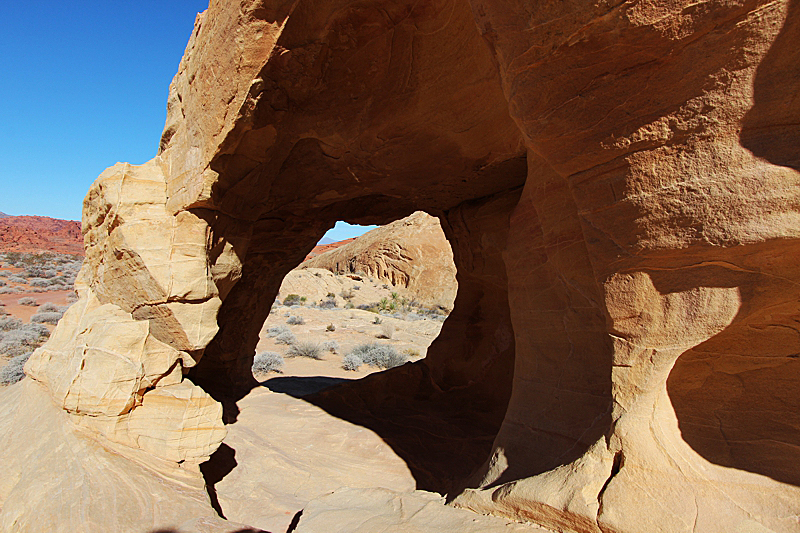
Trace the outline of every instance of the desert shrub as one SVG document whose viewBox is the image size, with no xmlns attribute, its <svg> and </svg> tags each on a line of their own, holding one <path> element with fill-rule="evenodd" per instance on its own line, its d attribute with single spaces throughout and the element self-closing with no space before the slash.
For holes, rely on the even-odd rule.
<svg viewBox="0 0 800 533">
<path fill-rule="evenodd" d="M 261 374 L 271 372 L 280 372 L 284 364 L 284 358 L 277 352 L 268 351 L 259 353 L 255 356 L 252 368 L 253 374 Z"/>
<path fill-rule="evenodd" d="M 334 298 L 329 298 L 321 302 L 319 307 L 323 309 L 329 309 L 336 308 L 338 305 Z"/>
<path fill-rule="evenodd" d="M 408 361 L 408 356 L 400 353 L 393 347 L 385 345 L 380 345 L 376 343 L 357 345 L 348 355 L 356 357 L 363 363 L 383 369 L 387 369 L 402 365 Z"/>
<path fill-rule="evenodd" d="M 6 287 L 0 287 L 0 294 L 9 294 L 14 292 L 13 289 L 14 288 Z"/>
<path fill-rule="evenodd" d="M 1 272 L 0 270 L 0 277 L 8 277 L 13 275 L 14 274 L 10 271 L 6 270 L 2 270 Z"/>
<path fill-rule="evenodd" d="M 344 356 L 342 363 L 342 368 L 347 371 L 357 371 L 362 363 L 361 359 L 357 356 L 352 354 L 348 354 Z"/>
<path fill-rule="evenodd" d="M 7 357 L 16 357 L 34 349 L 40 345 L 44 338 L 43 336 L 34 331 L 21 328 L 4 333 L 1 341 L 0 339 L 0 355 Z"/>
<path fill-rule="evenodd" d="M 278 325 L 276 326 L 272 326 L 268 328 L 268 337 L 272 338 L 276 337 L 282 333 L 286 332 L 291 333 L 290 329 L 284 325 Z"/>
<path fill-rule="evenodd" d="M 32 323 L 45 324 L 49 324 L 56 325 L 63 316 L 63 312 L 56 311 L 54 312 L 37 312 L 36 314 L 32 315 L 30 320 Z"/>
<path fill-rule="evenodd" d="M 24 278 L 16 275 L 8 278 L 8 281 L 14 283 L 18 283 L 23 284 L 27 283 L 27 279 Z"/>
<path fill-rule="evenodd" d="M 0 317 L 0 331 L 9 331 L 18 329 L 22 327 L 23 323 L 20 319 L 8 316 L 10 317 Z"/>
<path fill-rule="evenodd" d="M 287 320 L 287 324 L 292 325 L 300 325 L 305 324 L 305 321 L 302 316 L 290 316 Z"/>
<path fill-rule="evenodd" d="M 390 339 L 392 338 L 395 330 L 394 326 L 390 324 L 383 324 L 380 332 L 377 336 L 377 338 L 381 338 Z"/>
<path fill-rule="evenodd" d="M 46 279 L 42 278 L 34 278 L 28 281 L 31 287 L 45 288 L 51 285 L 50 281 Z"/>
<path fill-rule="evenodd" d="M 329 340 L 322 343 L 322 349 L 328 351 L 332 353 L 337 353 L 339 349 L 339 344 L 337 341 L 333 340 Z"/>
<path fill-rule="evenodd" d="M 77 294 L 73 292 L 68 294 L 67 293 L 66 300 L 68 304 L 70 304 L 76 302 L 79 298 Z"/>
<path fill-rule="evenodd" d="M 51 302 L 47 302 L 39 306 L 37 313 L 46 312 L 59 312 L 63 310 L 55 304 Z"/>
<path fill-rule="evenodd" d="M 19 299 L 17 303 L 20 305 L 29 306 L 38 306 L 38 303 L 34 298 L 30 297 L 24 297 Z"/>
<path fill-rule="evenodd" d="M 283 299 L 283 304 L 288 306 L 299 303 L 300 301 L 300 295 L 296 294 L 291 293 L 293 294 L 288 294 L 284 300 Z"/>
<path fill-rule="evenodd" d="M 3 287 L 7 285 L 7 282 L 4 280 L 0 279 L 0 287 Z"/>
<path fill-rule="evenodd" d="M 14 357 L 9 361 L 7 365 L 0 370 L 0 385 L 10 385 L 18 382 L 25 378 L 23 367 L 32 354 L 32 350 Z"/>
<path fill-rule="evenodd" d="M 329 292 L 326 294 L 326 298 L 335 298 L 335 293 L 331 292 Z"/>
<path fill-rule="evenodd" d="M 50 331 L 45 325 L 33 323 L 24 324 L 20 329 L 26 331 L 27 331 L 39 336 L 40 341 L 47 339 L 50 335 Z"/>
<path fill-rule="evenodd" d="M 286 353 L 286 357 L 306 357 L 318 360 L 322 360 L 322 349 L 319 343 L 307 341 L 302 341 L 291 344 Z"/>
<path fill-rule="evenodd" d="M 0 316 L 8 315 L 10 313 L 8 313 L 3 305 L 0 305 Z"/>
<path fill-rule="evenodd" d="M 382 323 L 382 319 L 380 317 L 376 316 L 374 319 L 373 324 L 380 324 Z"/>
<path fill-rule="evenodd" d="M 33 267 L 25 270 L 24 276 L 28 278 L 37 279 L 48 279 L 56 277 L 58 273 L 57 270 L 51 269 L 47 269 L 39 267 Z"/>
<path fill-rule="evenodd" d="M 297 342 L 295 335 L 290 331 L 286 331 L 279 334 L 275 337 L 275 342 L 278 344 L 282 344 L 291 345 Z"/>
<path fill-rule="evenodd" d="M 344 308 L 345 309 L 353 309 L 355 306 L 352 304 L 353 303 L 348 301 L 345 305 Z"/>
<path fill-rule="evenodd" d="M 343 290 L 340 294 L 340 295 L 343 299 L 348 301 L 352 299 L 355 295 L 353 289 L 346 289 L 348 290 Z"/>
<path fill-rule="evenodd" d="M 326 332 L 334 332 L 336 329 L 335 325 L 332 323 L 330 323 L 330 324 L 326 326 Z"/>
</svg>

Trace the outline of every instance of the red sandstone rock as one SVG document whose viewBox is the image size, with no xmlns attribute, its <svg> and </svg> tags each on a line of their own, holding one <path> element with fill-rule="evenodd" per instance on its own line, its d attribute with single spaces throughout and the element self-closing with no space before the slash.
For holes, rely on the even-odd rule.
<svg viewBox="0 0 800 533">
<path fill-rule="evenodd" d="M 38 216 L 6 216 L 0 217 L 0 251 L 25 252 L 36 252 L 47 251 L 83 255 L 83 239 L 80 222 L 56 219 Z"/>
</svg>

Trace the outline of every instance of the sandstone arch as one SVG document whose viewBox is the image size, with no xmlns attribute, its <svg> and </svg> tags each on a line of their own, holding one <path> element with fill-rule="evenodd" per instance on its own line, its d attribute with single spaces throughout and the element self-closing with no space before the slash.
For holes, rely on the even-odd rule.
<svg viewBox="0 0 800 533">
<path fill-rule="evenodd" d="M 222 400 L 229 423 L 236 418 L 235 400 L 251 386 L 252 345 L 282 279 L 336 220 L 381 224 L 422 209 L 441 218 L 459 269 L 459 294 L 454 312 L 426 361 L 318 395 L 313 401 L 335 411 L 361 397 L 395 407 L 408 399 L 441 405 L 444 414 L 467 410 L 493 442 L 463 450 L 471 459 L 455 471 L 446 459 L 426 459 L 399 440 L 396 444 L 409 463 L 420 465 L 420 483 L 449 492 L 456 505 L 581 532 L 688 531 L 798 531 L 798 426 L 794 413 L 798 271 L 791 258 L 798 241 L 798 175 L 792 146 L 776 154 L 769 142 L 787 135 L 779 115 L 753 106 L 757 75 L 772 76 L 797 25 L 796 2 L 602 2 L 597 4 L 530 2 L 253 2 L 216 2 L 200 17 L 170 92 L 168 120 L 157 157 L 142 167 L 113 166 L 92 186 L 83 211 L 88 260 L 80 282 L 81 300 L 25 368 L 77 425 L 128 457 L 152 459 L 165 472 L 207 460 L 224 435 Z M 721 410 L 696 404 L 731 400 L 725 377 L 738 382 L 767 426 L 755 429 L 747 417 L 731 417 L 708 429 Z M 696 386 L 698 364 L 710 367 L 704 388 Z M 793 95 L 798 85 L 793 78 L 781 86 Z M 775 444 L 753 455 L 758 440 Z M 762 382 L 780 376 L 779 391 Z"/>
</svg>

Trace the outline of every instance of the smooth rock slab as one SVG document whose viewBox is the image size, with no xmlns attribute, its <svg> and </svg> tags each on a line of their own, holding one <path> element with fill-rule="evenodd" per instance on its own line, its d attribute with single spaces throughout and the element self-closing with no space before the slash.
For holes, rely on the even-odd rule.
<svg viewBox="0 0 800 533">
<path fill-rule="evenodd" d="M 399 492 L 414 491 L 415 482 L 407 466 L 378 435 L 367 429 L 337 418 L 303 400 L 259 387 L 237 403 L 240 410 L 236 423 L 229 425 L 223 445 L 232 449 L 236 467 L 214 486 L 221 508 L 226 518 L 270 531 L 282 532 L 287 530 L 295 514 L 305 508 L 309 501 L 344 487 L 359 489 L 392 489 Z M 229 450 L 220 453 L 231 455 Z"/>
<path fill-rule="evenodd" d="M 344 489 L 312 501 L 302 513 L 295 533 L 493 533 L 519 533 L 549 530 L 530 524 L 523 524 L 496 517 L 478 515 L 469 511 L 445 506 L 444 499 L 436 494 L 422 491 L 399 493 L 383 489 Z"/>
</svg>

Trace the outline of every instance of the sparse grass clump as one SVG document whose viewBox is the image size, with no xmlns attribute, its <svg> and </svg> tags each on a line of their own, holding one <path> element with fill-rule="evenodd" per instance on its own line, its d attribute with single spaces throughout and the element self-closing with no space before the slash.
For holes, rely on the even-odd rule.
<svg viewBox="0 0 800 533">
<path fill-rule="evenodd" d="M 334 332 L 336 329 L 335 325 L 332 323 L 331 323 L 326 326 L 326 332 Z"/>
<path fill-rule="evenodd" d="M 0 369 L 0 385 L 10 385 L 18 382 L 25 378 L 23 367 L 32 354 L 32 352 L 30 351 L 12 358 L 4 368 Z"/>
<path fill-rule="evenodd" d="M 275 342 L 278 344 L 292 345 L 297 342 L 295 335 L 290 331 L 286 331 L 279 334 L 275 337 Z"/>
<path fill-rule="evenodd" d="M 312 359 L 321 360 L 322 358 L 322 348 L 318 343 L 307 341 L 293 343 L 286 352 L 286 357 L 307 357 Z"/>
<path fill-rule="evenodd" d="M 254 375 L 259 374 L 264 374 L 270 372 L 282 372 L 282 368 L 284 364 L 284 359 L 278 352 L 267 351 L 256 354 L 252 367 L 252 371 Z"/>
<path fill-rule="evenodd" d="M 380 345 L 376 343 L 362 344 L 355 347 L 346 357 L 353 356 L 363 363 L 382 369 L 387 369 L 402 365 L 408 361 L 408 356 L 400 353 L 393 347 L 386 345 Z"/>
<path fill-rule="evenodd" d="M 287 320 L 287 324 L 292 325 L 300 325 L 305 324 L 305 321 L 302 316 L 290 316 Z"/>
</svg>

